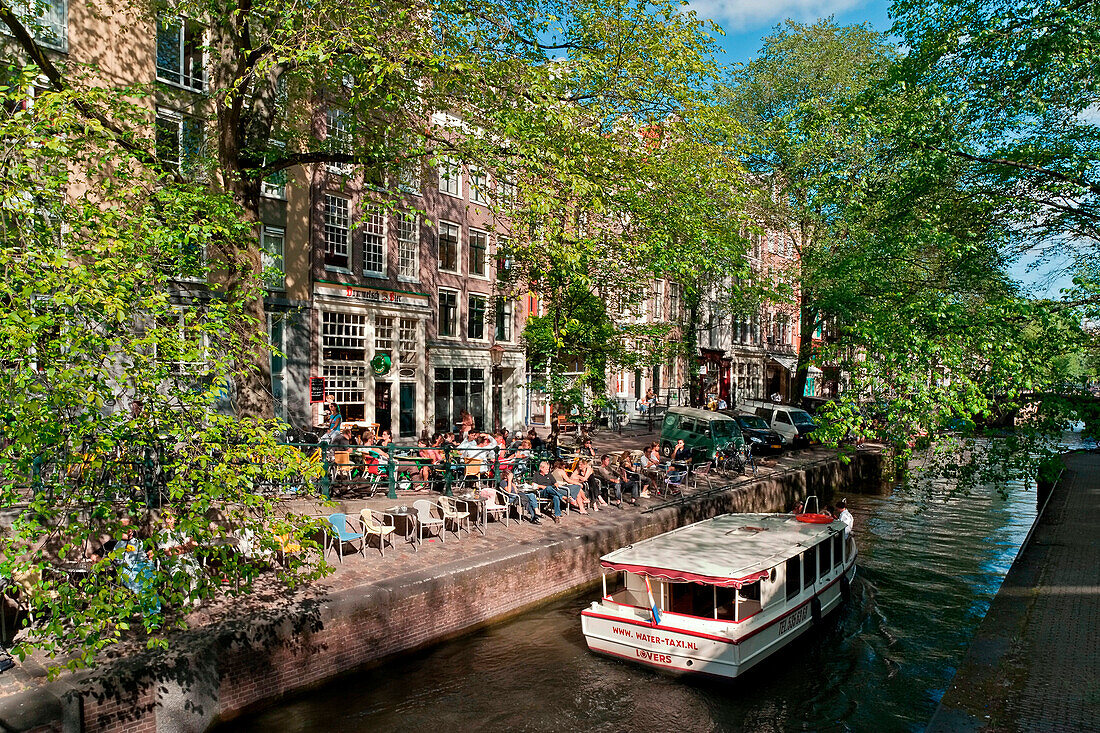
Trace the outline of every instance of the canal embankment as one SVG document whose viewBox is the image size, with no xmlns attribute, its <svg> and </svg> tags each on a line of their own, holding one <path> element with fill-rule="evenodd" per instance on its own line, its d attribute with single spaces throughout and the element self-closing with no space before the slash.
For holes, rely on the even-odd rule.
<svg viewBox="0 0 1100 733">
<path fill-rule="evenodd" d="M 930 733 L 957 731 L 1075 731 L 1100 730 L 1100 636 L 1096 633 L 1100 617 L 1100 454 L 1080 452 L 1065 455 L 1065 471 L 1051 492 L 1029 536 L 1005 578 L 928 727 Z"/>
<path fill-rule="evenodd" d="M 328 579 L 295 591 L 257 586 L 252 593 L 195 618 L 191 628 L 174 636 L 166 650 L 136 650 L 102 663 L 92 672 L 64 676 L 52 682 L 30 681 L 20 691 L 0 688 L 0 725 L 7 730 L 102 731 L 197 731 L 394 657 L 442 642 L 521 613 L 599 579 L 599 556 L 623 545 L 722 513 L 740 511 L 784 511 L 811 492 L 827 499 L 835 492 L 878 491 L 881 487 L 881 455 L 861 449 L 847 462 L 818 449 L 787 457 L 774 466 L 725 486 L 700 485 L 678 502 L 652 501 L 639 509 L 611 510 L 585 516 L 571 514 L 559 525 L 491 524 L 485 533 L 423 544 L 416 553 L 404 545 L 386 555 L 349 556 Z"/>
</svg>

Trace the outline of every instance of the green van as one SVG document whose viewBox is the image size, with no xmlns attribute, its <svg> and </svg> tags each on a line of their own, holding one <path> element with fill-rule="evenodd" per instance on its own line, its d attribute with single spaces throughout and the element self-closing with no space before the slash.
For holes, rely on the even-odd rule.
<svg viewBox="0 0 1100 733">
<path fill-rule="evenodd" d="M 669 409 L 664 418 L 660 439 L 660 448 L 663 456 L 668 457 L 678 440 L 684 440 L 685 446 L 691 450 L 693 457 L 703 460 L 713 460 L 717 451 L 732 442 L 740 449 L 744 444 L 744 439 L 737 423 L 732 417 L 719 413 L 697 408 L 679 407 Z"/>
</svg>

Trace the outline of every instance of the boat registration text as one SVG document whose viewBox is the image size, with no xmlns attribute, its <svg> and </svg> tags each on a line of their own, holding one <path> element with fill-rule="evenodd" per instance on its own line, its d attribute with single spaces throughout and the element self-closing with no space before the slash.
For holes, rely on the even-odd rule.
<svg viewBox="0 0 1100 733">
<path fill-rule="evenodd" d="M 807 603 L 796 611 L 785 617 L 780 621 L 779 628 L 779 634 L 782 635 L 801 624 L 808 618 L 810 609 Z"/>
</svg>

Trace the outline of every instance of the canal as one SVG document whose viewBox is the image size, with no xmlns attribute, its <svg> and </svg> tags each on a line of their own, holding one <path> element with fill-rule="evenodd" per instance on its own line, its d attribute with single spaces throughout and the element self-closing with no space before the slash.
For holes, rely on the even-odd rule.
<svg viewBox="0 0 1100 733">
<path fill-rule="evenodd" d="M 598 591 L 592 591 L 541 608 L 516 619 L 433 649 L 355 674 L 251 718 L 235 720 L 225 728 L 240 731 L 330 732 L 335 730 L 486 731 L 652 731 L 921 730 L 929 719 L 1035 517 L 1035 491 L 1014 487 L 1004 499 L 991 489 L 948 501 L 925 501 L 901 491 L 886 497 L 849 496 L 860 554 L 851 601 L 817 629 L 736 681 L 679 680 L 587 652 L 579 627 L 579 612 Z"/>
</svg>

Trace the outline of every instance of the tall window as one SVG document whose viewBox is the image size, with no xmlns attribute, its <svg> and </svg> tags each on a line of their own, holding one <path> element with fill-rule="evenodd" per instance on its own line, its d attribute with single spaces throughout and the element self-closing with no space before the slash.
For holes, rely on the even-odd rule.
<svg viewBox="0 0 1100 733">
<path fill-rule="evenodd" d="M 261 245 L 262 263 L 266 287 L 270 290 L 285 290 L 284 241 L 284 229 L 264 226 L 261 231 Z"/>
<path fill-rule="evenodd" d="M 15 0 L 8 4 L 26 28 L 39 43 L 48 47 L 63 51 L 67 50 L 67 0 Z M 8 32 L 5 27 L 2 32 Z"/>
<path fill-rule="evenodd" d="M 325 145 L 327 152 L 350 155 L 352 151 L 352 139 L 350 123 L 348 117 L 348 113 L 342 109 L 329 109 L 326 113 L 326 130 Z M 327 164 L 326 168 L 331 172 L 343 175 L 349 175 L 353 166 L 349 163 Z"/>
<path fill-rule="evenodd" d="M 485 338 L 486 315 L 486 297 L 482 295 L 475 295 L 471 294 L 468 299 L 468 310 L 467 335 L 470 340 L 481 340 Z"/>
<path fill-rule="evenodd" d="M 377 316 L 375 320 L 375 354 L 384 354 L 390 357 L 392 362 L 394 347 L 394 318 L 389 316 Z"/>
<path fill-rule="evenodd" d="M 418 215 L 412 213 L 400 212 L 396 215 L 398 250 L 398 274 L 400 279 L 414 281 L 419 280 L 419 224 Z"/>
<path fill-rule="evenodd" d="M 324 201 L 325 266 L 330 267 L 349 269 L 349 245 L 350 203 L 348 199 L 326 194 Z"/>
<path fill-rule="evenodd" d="M 195 91 L 202 91 L 204 82 L 203 30 L 200 24 L 192 20 L 162 14 L 157 16 L 157 48 L 156 71 L 157 79 Z"/>
<path fill-rule="evenodd" d="M 663 306 L 664 294 L 664 281 L 658 280 L 654 284 L 654 289 L 652 295 L 652 313 L 654 321 L 662 321 L 664 318 L 664 310 Z"/>
<path fill-rule="evenodd" d="M 438 332 L 440 337 L 457 337 L 457 293 L 453 291 L 440 290 L 438 297 L 439 302 L 438 325 Z"/>
<path fill-rule="evenodd" d="M 271 174 L 263 180 L 261 190 L 262 195 L 272 198 L 281 199 L 286 199 L 286 186 L 288 179 L 288 171 L 284 169 Z M 271 149 L 264 159 L 265 166 L 270 159 L 276 159 L 282 156 L 285 149 L 285 144 L 277 141 L 270 142 Z"/>
<path fill-rule="evenodd" d="M 453 430 L 460 420 L 461 411 L 466 410 L 473 416 L 476 428 L 482 429 L 484 425 L 485 409 L 485 375 L 483 369 L 463 368 L 446 368 L 440 367 L 435 369 L 435 409 L 436 431 L 443 432 Z"/>
<path fill-rule="evenodd" d="M 458 253 L 459 249 L 459 226 L 448 222 L 439 222 L 439 269 L 458 273 L 459 267 Z"/>
<path fill-rule="evenodd" d="M 413 318 L 401 318 L 399 322 L 399 343 L 400 363 L 404 366 L 414 366 L 418 360 L 417 345 L 417 320 Z"/>
<path fill-rule="evenodd" d="M 470 202 L 484 205 L 488 205 L 488 177 L 485 172 L 471 168 L 469 173 L 470 197 Z"/>
<path fill-rule="evenodd" d="M 268 314 L 268 322 L 269 340 L 272 348 L 270 360 L 271 374 L 271 386 L 276 416 L 285 419 L 286 415 L 285 392 L 284 386 L 286 361 L 285 354 L 285 333 L 283 316 L 276 314 Z"/>
<path fill-rule="evenodd" d="M 487 260 L 488 238 L 487 233 L 470 228 L 469 233 L 469 274 L 473 276 L 486 276 L 487 268 Z"/>
<path fill-rule="evenodd" d="M 422 183 L 421 162 L 419 157 L 412 157 L 400 163 L 397 175 L 397 185 L 399 189 L 404 192 L 420 195 L 422 190 Z"/>
<path fill-rule="evenodd" d="M 180 114 L 171 110 L 157 109 L 155 121 L 155 147 L 157 157 L 164 166 L 178 171 L 186 176 L 198 175 L 203 145 L 203 134 L 202 121 L 197 118 Z"/>
<path fill-rule="evenodd" d="M 450 158 L 445 158 L 440 162 L 439 169 L 439 190 L 444 193 L 450 195 L 460 197 L 462 196 L 461 183 L 461 168 L 457 161 Z"/>
<path fill-rule="evenodd" d="M 338 404 L 345 419 L 363 419 L 365 414 L 366 370 L 364 363 L 367 351 L 366 315 L 335 312 L 322 312 L 322 375 L 326 380 L 326 390 L 328 397 Z"/>
<path fill-rule="evenodd" d="M 499 202 L 502 207 L 509 208 L 515 207 L 517 190 L 515 184 L 507 181 L 499 181 L 498 186 Z"/>
<path fill-rule="evenodd" d="M 512 261 L 509 255 L 509 238 L 498 236 L 496 248 L 496 262 L 498 278 L 502 278 L 504 273 L 507 273 L 512 268 Z"/>
<path fill-rule="evenodd" d="M 513 326 L 513 307 L 512 302 L 502 297 L 497 297 L 495 310 L 496 322 L 495 340 L 499 342 L 508 342 L 512 341 Z"/>
<path fill-rule="evenodd" d="M 384 277 L 386 269 L 385 234 L 385 222 L 383 209 L 380 205 L 370 204 L 365 206 L 364 215 L 364 274 Z"/>
</svg>

